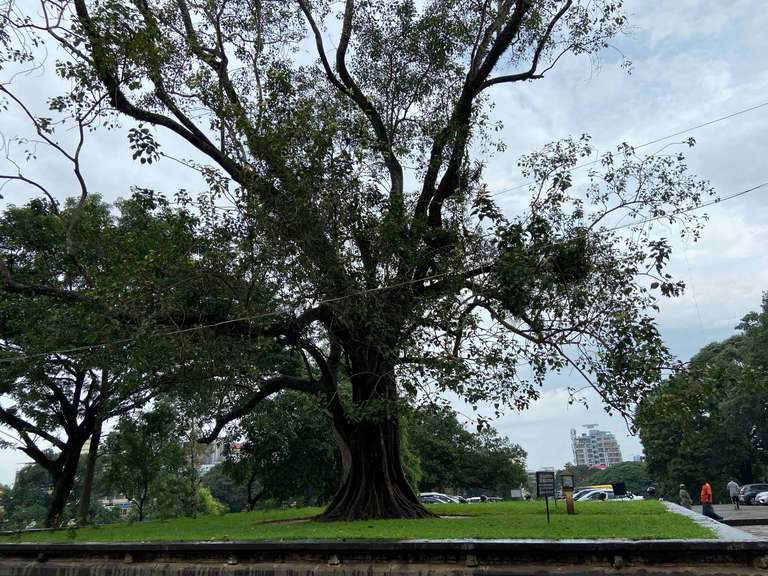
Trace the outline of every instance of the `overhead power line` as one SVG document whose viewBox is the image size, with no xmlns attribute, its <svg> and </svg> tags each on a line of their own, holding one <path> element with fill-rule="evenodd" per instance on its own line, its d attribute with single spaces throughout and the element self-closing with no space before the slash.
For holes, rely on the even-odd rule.
<svg viewBox="0 0 768 576">
<path fill-rule="evenodd" d="M 630 227 L 641 225 L 650 222 L 664 219 L 673 216 L 698 210 L 712 205 L 719 204 L 738 197 L 742 196 L 754 191 L 768 186 L 768 180 L 748 189 L 729 195 L 720 197 L 693 207 L 688 208 L 675 211 L 668 215 L 658 216 L 639 220 L 606 229 L 608 231 L 614 231 Z"/>
<path fill-rule="evenodd" d="M 133 342 L 137 338 L 126 338 L 108 342 L 59 350 L 0 358 L 0 363 L 5 363 L 55 355 L 61 355 L 99 349 Z M 453 272 L 446 272 L 419 279 L 413 279 L 393 284 L 375 288 L 358 290 L 346 295 L 321 300 L 314 303 L 314 305 L 327 304 L 370 293 L 386 291 L 416 283 L 444 278 L 455 273 Z M 236 318 L 208 324 L 199 325 L 187 328 L 156 333 L 155 336 L 160 337 L 170 336 L 202 330 L 240 322 L 257 320 L 281 315 L 281 311 L 274 311 Z M 768 181 L 762 183 L 742 191 L 715 199 L 690 208 L 673 212 L 671 216 L 698 210 L 713 205 L 722 203 L 768 186 Z M 610 232 L 670 217 L 668 215 L 644 219 L 606 229 L 606 231 Z M 484 233 L 483 237 L 491 236 L 495 233 Z"/>
<path fill-rule="evenodd" d="M 746 108 L 737 111 L 687 128 L 649 141 L 633 147 L 635 149 L 643 148 L 699 129 L 705 127 L 766 107 L 768 107 L 768 101 Z M 515 186 L 500 190 L 489 195 L 490 197 L 499 196 L 529 186 L 533 182 L 527 182 Z M 568 171 L 573 171 L 585 167 L 596 164 L 601 161 L 598 158 L 584 163 L 578 164 Z"/>
<path fill-rule="evenodd" d="M 4 363 L 54 355 L 61 355 L 92 350 L 130 343 L 138 338 L 125 338 L 107 342 L 52 351 L 19 355 L 0 359 L 0 363 Z M 452 275 L 454 272 L 446 272 L 417 279 L 413 279 L 380 287 L 360 290 L 341 296 L 321 300 L 314 302 L 314 306 L 337 302 L 352 297 L 364 295 L 368 293 L 385 291 L 413 284 L 437 279 Z M 213 323 L 194 326 L 187 328 L 162 332 L 152 335 L 159 337 L 170 336 L 202 330 L 240 322 L 257 320 L 282 315 L 281 311 L 273 311 L 264 313 L 225 320 Z"/>
</svg>

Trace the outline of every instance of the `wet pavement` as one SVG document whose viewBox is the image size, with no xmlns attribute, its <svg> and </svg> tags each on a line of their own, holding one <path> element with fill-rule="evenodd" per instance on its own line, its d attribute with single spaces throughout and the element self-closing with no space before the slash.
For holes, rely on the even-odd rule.
<svg viewBox="0 0 768 576">
<path fill-rule="evenodd" d="M 751 534 L 759 539 L 764 540 L 768 540 L 768 525 L 754 525 L 750 526 L 742 526 L 738 528 L 741 530 L 747 532 Z"/>
<path fill-rule="evenodd" d="M 727 505 L 722 504 L 713 506 L 715 512 L 721 516 L 726 520 L 753 520 L 758 522 L 762 521 L 768 525 L 768 506 L 741 506 L 739 510 L 734 509 L 733 505 Z M 693 510 L 701 514 L 701 506 L 694 506 Z"/>
<path fill-rule="evenodd" d="M 763 540 L 768 540 L 768 506 L 741 506 L 738 511 L 731 505 L 715 505 L 713 507 L 716 513 L 723 517 L 726 522 L 734 521 L 737 529 L 750 534 L 754 537 Z M 693 512 L 701 513 L 701 506 L 693 506 Z"/>
<path fill-rule="evenodd" d="M 715 532 L 716 539 L 726 541 L 748 541 L 758 539 L 758 536 L 748 531 L 744 530 L 742 526 L 734 527 L 721 523 L 703 515 L 699 511 L 685 508 L 677 504 L 669 502 L 663 502 L 667 509 L 672 512 L 691 518 L 696 523 Z"/>
</svg>

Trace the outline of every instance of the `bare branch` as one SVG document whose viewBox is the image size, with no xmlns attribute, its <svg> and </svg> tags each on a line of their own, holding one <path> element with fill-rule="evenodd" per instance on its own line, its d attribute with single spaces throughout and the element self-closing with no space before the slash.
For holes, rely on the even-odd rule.
<svg viewBox="0 0 768 576">
<path fill-rule="evenodd" d="M 543 73 L 536 74 L 540 58 L 550 39 L 553 31 L 558 22 L 572 6 L 572 0 L 567 0 L 562 7 L 552 19 L 549 23 L 545 32 L 538 44 L 533 57 L 531 65 L 528 71 L 515 74 L 501 76 L 484 81 L 481 85 L 480 89 L 481 91 L 493 85 L 501 83 L 507 83 L 532 79 L 538 79 L 543 77 Z M 551 69 L 551 66 L 546 69 Z"/>
</svg>

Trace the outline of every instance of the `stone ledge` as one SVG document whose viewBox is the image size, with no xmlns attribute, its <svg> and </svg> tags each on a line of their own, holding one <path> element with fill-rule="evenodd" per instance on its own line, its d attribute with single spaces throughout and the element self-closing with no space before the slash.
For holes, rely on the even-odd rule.
<svg viewBox="0 0 768 576">
<path fill-rule="evenodd" d="M 355 566 L 362 572 L 385 570 L 392 566 L 410 566 L 406 572 L 430 573 L 433 566 L 441 566 L 443 571 L 484 571 L 538 565 L 578 566 L 596 568 L 666 567 L 723 566 L 750 568 L 768 566 L 768 541 L 678 540 L 645 540 L 641 541 L 601 540 L 546 541 L 538 540 L 503 540 L 357 541 L 228 542 L 104 543 L 50 544 L 0 544 L 0 574 L 25 574 L 32 576 L 47 574 L 116 574 L 130 566 L 150 567 L 159 564 L 180 569 L 192 563 L 198 566 L 249 566 L 252 574 L 273 574 L 262 570 L 265 565 L 279 564 L 291 574 L 300 574 L 306 565 L 333 567 Z M 84 572 L 80 569 L 94 566 L 113 567 L 102 572 Z M 17 566 L 25 565 L 33 571 L 10 572 L 10 564 Z M 43 572 L 50 569 L 61 566 L 62 572 Z M 67 573 L 65 566 L 75 570 Z"/>
</svg>

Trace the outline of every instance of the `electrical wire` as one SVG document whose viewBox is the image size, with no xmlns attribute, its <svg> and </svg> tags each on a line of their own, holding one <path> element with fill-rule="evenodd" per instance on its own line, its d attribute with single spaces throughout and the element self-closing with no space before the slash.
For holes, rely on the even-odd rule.
<svg viewBox="0 0 768 576">
<path fill-rule="evenodd" d="M 0 358 L 0 363 L 5 363 L 54 355 L 61 355 L 98 349 L 133 342 L 137 338 L 126 338 L 102 343 L 52 351 L 19 355 Z M 320 300 L 314 303 L 314 306 L 332 303 L 373 292 L 381 292 L 413 284 L 437 279 L 452 275 L 454 272 L 446 272 L 417 279 L 413 279 L 394 284 L 374 288 L 358 290 L 342 296 Z M 262 319 L 281 315 L 282 311 L 272 311 L 260 314 L 245 316 L 208 324 L 204 324 L 182 329 L 160 332 L 153 336 L 170 336 L 212 328 L 235 323 Z"/>
<path fill-rule="evenodd" d="M 675 211 L 667 215 L 662 215 L 639 220 L 606 229 L 606 231 L 610 232 L 630 227 L 641 225 L 646 223 L 663 219 L 673 216 L 698 210 L 706 207 L 725 202 L 732 199 L 742 196 L 759 189 L 768 186 L 768 181 L 767 181 L 743 191 L 726 196 L 717 198 L 699 205 L 688 208 Z"/>
<path fill-rule="evenodd" d="M 768 186 L 768 180 L 751 188 L 686 209 L 676 211 L 668 215 L 652 217 L 605 229 L 606 232 L 611 232 L 694 211 L 713 205 L 722 203 Z M 0 359 L 0 363 L 5 363 L 55 355 L 61 355 L 98 349 L 133 342 L 137 338 L 126 338 L 108 342 L 65 349 L 61 350 L 20 355 Z M 381 287 L 359 290 L 346 295 L 321 300 L 314 303 L 315 306 L 337 302 L 349 298 L 375 292 L 381 292 L 421 282 L 439 279 L 450 275 L 454 272 L 446 272 L 419 279 L 413 279 Z M 265 313 L 240 317 L 209 324 L 205 324 L 182 329 L 160 332 L 156 336 L 170 336 L 207 329 L 240 322 L 257 320 L 282 315 L 279 310 Z M 484 233 L 483 237 L 491 236 L 495 233 Z"/>
<path fill-rule="evenodd" d="M 768 107 L 768 101 L 746 108 L 737 111 L 687 128 L 665 136 L 660 137 L 633 147 L 635 149 L 640 149 L 689 132 L 718 123 L 737 116 L 766 107 Z M 524 188 L 532 184 L 534 182 L 527 182 L 522 184 L 500 190 L 489 195 L 489 197 L 499 196 L 510 192 Z M 585 167 L 596 164 L 601 161 L 598 159 L 575 165 L 569 172 Z"/>
</svg>

